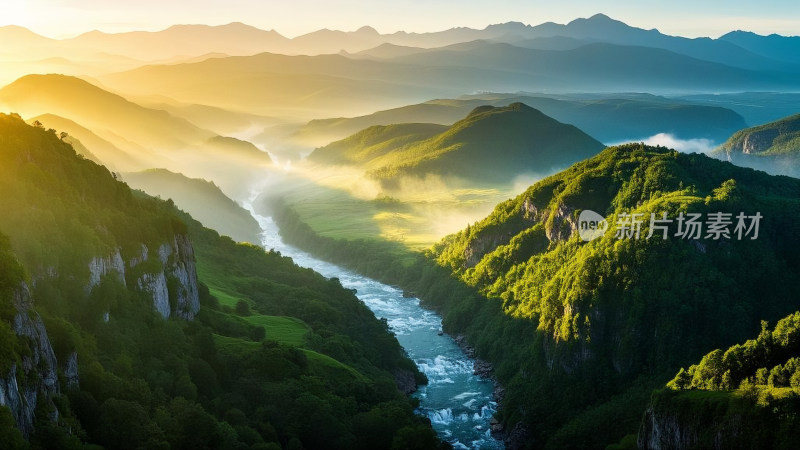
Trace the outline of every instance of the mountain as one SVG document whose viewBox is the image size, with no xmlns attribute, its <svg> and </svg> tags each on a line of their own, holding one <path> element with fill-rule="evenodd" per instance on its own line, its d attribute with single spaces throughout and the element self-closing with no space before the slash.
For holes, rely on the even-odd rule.
<svg viewBox="0 0 800 450">
<path fill-rule="evenodd" d="M 800 100 L 800 93 L 786 92 L 740 92 L 723 94 L 719 93 L 705 94 L 695 94 L 676 97 L 676 100 L 711 106 L 721 107 L 732 110 L 743 117 L 748 126 L 756 126 L 766 124 L 797 113 L 797 105 Z"/>
<path fill-rule="evenodd" d="M 245 209 L 229 198 L 213 183 L 205 180 L 188 178 L 182 174 L 171 172 L 165 169 L 152 169 L 147 171 L 127 173 L 122 174 L 122 179 L 133 188 L 142 190 L 153 196 L 173 200 L 177 206 L 190 214 L 205 226 L 241 242 L 248 242 L 259 245 L 261 230 L 257 222 Z"/>
<path fill-rule="evenodd" d="M 788 60 L 763 53 L 754 48 L 739 46 L 735 40 L 723 37 L 719 39 L 699 38 L 694 39 L 665 35 L 654 29 L 646 30 L 631 26 L 602 14 L 597 14 L 588 18 L 578 18 L 565 25 L 547 24 L 532 27 L 524 34 L 535 43 L 535 38 L 566 38 L 588 42 L 600 42 L 621 45 L 633 45 L 663 49 L 695 58 L 739 68 L 762 70 L 777 70 L 788 69 L 796 71 L 800 68 L 797 63 L 796 59 Z M 521 43 L 512 41 L 516 46 Z"/>
<path fill-rule="evenodd" d="M 308 158 L 313 162 L 335 162 L 357 164 L 365 169 L 369 176 L 386 181 L 409 175 L 420 177 L 430 174 L 457 178 L 475 183 L 504 183 L 521 174 L 546 172 L 592 155 L 602 149 L 603 145 L 573 126 L 563 124 L 522 103 L 513 103 L 506 107 L 485 106 L 476 108 L 465 118 L 443 131 L 440 126 L 412 124 L 370 128 L 346 139 L 315 150 Z"/>
<path fill-rule="evenodd" d="M 427 49 L 415 47 L 403 46 L 388 43 L 384 43 L 375 47 L 352 54 L 348 53 L 343 55 L 346 56 L 360 58 L 365 58 L 384 59 L 410 55 L 427 51 Z"/>
<path fill-rule="evenodd" d="M 697 58 L 666 49 L 642 46 L 638 41 L 621 44 L 602 42 L 591 43 L 577 48 L 562 51 L 527 49 L 510 44 L 481 41 L 473 41 L 391 59 L 392 62 L 422 66 L 451 66 L 486 69 L 497 68 L 531 75 L 527 86 L 514 90 L 531 90 L 532 86 L 563 90 L 579 85 L 584 91 L 608 91 L 627 92 L 633 90 L 649 91 L 660 90 L 701 90 L 722 89 L 754 90 L 756 86 L 773 86 L 775 90 L 797 84 L 795 72 L 791 70 L 768 70 L 760 66 L 745 69 Z M 494 91 L 514 91 L 490 85 L 480 87 Z"/>
<path fill-rule="evenodd" d="M 455 92 L 475 75 L 456 77 L 457 70 L 432 68 L 423 74 L 415 67 L 365 60 L 357 60 L 338 55 L 304 56 L 289 56 L 273 54 L 260 54 L 247 57 L 216 58 L 196 63 L 184 64 L 149 66 L 134 70 L 100 77 L 104 84 L 114 89 L 135 95 L 164 95 L 185 103 L 196 103 L 255 114 L 284 117 L 302 117 L 329 116 L 334 111 L 356 112 L 371 111 L 404 103 L 409 99 L 423 100 L 440 92 Z M 222 84 L 228 87 L 224 90 L 216 89 Z M 501 79 L 510 78 L 500 74 Z"/>
<path fill-rule="evenodd" d="M 639 448 L 654 449 L 680 441 L 680 448 L 689 448 L 723 446 L 727 448 L 778 448 L 790 446 L 799 439 L 797 389 L 800 385 L 800 313 L 795 312 L 778 321 L 771 331 L 765 321 L 757 337 L 723 350 L 717 349 L 703 356 L 700 362 L 680 371 L 667 385 L 667 389 L 655 393 L 644 416 L 638 438 Z"/>
<path fill-rule="evenodd" d="M 505 432 L 507 448 L 635 448 L 644 413 L 658 412 L 650 436 L 692 440 L 715 428 L 716 418 L 737 420 L 738 409 L 727 409 L 735 415 L 724 416 L 727 403 L 688 402 L 713 397 L 688 392 L 671 405 L 651 395 L 673 378 L 679 369 L 697 361 L 714 348 L 725 348 L 756 334 L 763 320 L 774 321 L 797 309 L 796 293 L 800 285 L 800 231 L 795 219 L 800 211 L 800 180 L 742 168 L 699 154 L 686 154 L 660 147 L 629 144 L 611 148 L 537 183 L 517 197 L 499 204 L 489 216 L 444 239 L 422 255 L 407 255 L 398 244 L 345 241 L 316 231 L 289 205 L 273 204 L 273 212 L 284 239 L 331 261 L 402 288 L 442 315 L 444 331 L 459 338 L 481 361 L 481 374 L 494 376 L 502 387 L 494 429 Z M 757 432 L 759 420 L 774 418 L 794 420 L 780 411 L 785 403 L 774 403 L 778 410 L 759 408 L 741 420 L 755 419 L 738 429 Z M 730 214 L 731 224 L 719 223 L 728 236 L 709 233 L 716 213 Z M 622 214 L 643 214 L 638 239 Z M 697 213 L 701 229 L 685 235 L 688 215 Z M 724 372 L 713 367 L 711 372 L 696 369 L 694 379 L 721 377 Z M 608 226 L 589 241 L 580 238 L 584 231 L 603 226 Z M 775 422 L 763 427 L 762 442 L 771 442 Z M 660 220 L 666 212 L 668 222 L 656 223 L 650 240 L 650 214 Z M 774 363 L 767 361 L 756 367 L 773 368 L 786 354 L 777 351 Z M 795 401 L 788 389 L 778 388 L 791 404 Z M 723 440 L 737 439 L 735 427 Z"/>
<path fill-rule="evenodd" d="M 116 171 L 136 171 L 154 167 L 162 167 L 199 177 L 213 180 L 230 195 L 239 196 L 250 188 L 250 183 L 257 177 L 263 177 L 264 168 L 270 165 L 270 157 L 251 144 L 234 138 L 222 137 L 162 110 L 144 107 L 81 79 L 60 75 L 28 75 L 0 89 L 0 108 L 17 111 L 28 118 L 48 114 L 53 125 L 45 124 L 49 127 L 60 125 L 62 131 L 73 132 L 87 149 Z M 72 121 L 52 120 L 53 115 Z"/>
<path fill-rule="evenodd" d="M 201 129 L 184 120 L 173 116 L 166 112 L 142 107 L 119 96 L 78 78 L 59 75 L 28 75 L 0 89 L 0 103 L 6 110 L 15 111 L 27 117 L 50 114 L 67 118 L 82 125 L 128 152 L 142 153 L 148 157 L 157 157 L 156 148 L 181 148 L 196 144 L 212 137 L 213 133 Z"/>
<path fill-rule="evenodd" d="M 218 135 L 227 136 L 234 136 L 253 129 L 261 129 L 281 123 L 279 119 L 233 111 L 201 104 L 186 104 L 160 98 L 155 101 L 148 101 L 144 99 L 138 100 L 139 104 L 151 108 L 166 111 L 173 115 L 187 120 L 201 128 L 212 131 Z"/>
<path fill-rule="evenodd" d="M 604 94 L 598 98 L 583 98 L 566 94 L 557 96 L 506 94 L 477 94 L 454 99 L 439 99 L 376 112 L 368 115 L 349 118 L 318 119 L 310 121 L 294 134 L 291 139 L 315 145 L 320 145 L 343 138 L 360 130 L 375 125 L 386 125 L 416 121 L 449 125 L 457 121 L 474 108 L 482 105 L 505 106 L 515 102 L 522 102 L 561 122 L 574 125 L 597 139 L 608 143 L 648 137 L 661 133 L 671 134 L 680 139 L 706 138 L 719 143 L 746 125 L 742 117 L 729 109 L 717 106 L 696 104 L 688 101 L 667 99 L 663 97 L 643 95 L 636 97 L 619 94 Z"/>
<path fill-rule="evenodd" d="M 68 139 L 74 139 L 84 149 L 89 153 L 87 155 L 76 147 L 76 151 L 99 164 L 104 164 L 112 170 L 118 170 L 117 161 L 121 167 L 141 167 L 146 166 L 146 162 L 139 159 L 125 151 L 120 149 L 110 142 L 98 136 L 90 130 L 71 120 L 52 114 L 43 114 L 32 118 L 27 122 L 32 123 L 38 121 L 45 128 L 52 128 L 60 132 L 65 132 L 69 134 Z M 75 142 L 71 142 L 74 146 Z"/>
<path fill-rule="evenodd" d="M 138 31 L 112 34 L 94 31 L 64 41 L 64 44 L 72 48 L 93 49 L 102 48 L 132 58 L 144 61 L 153 61 L 192 57 L 213 53 L 219 53 L 231 55 L 250 55 L 273 49 L 283 49 L 289 44 L 289 40 L 273 30 L 263 30 L 236 22 L 218 26 L 196 25 L 175 25 L 159 32 L 144 32 Z"/>
<path fill-rule="evenodd" d="M 495 373 L 507 390 L 499 419 L 510 430 L 526 431 L 535 448 L 599 448 L 636 432 L 652 388 L 667 381 L 679 368 L 716 347 L 732 345 L 757 329 L 761 320 L 774 320 L 796 309 L 796 290 L 800 284 L 800 236 L 794 219 L 800 211 L 800 180 L 772 176 L 696 154 L 683 154 L 663 148 L 632 145 L 614 147 L 535 184 L 518 197 L 498 205 L 493 214 L 436 244 L 428 256 L 488 299 L 468 298 L 464 292 L 428 299 L 446 315 L 445 328 L 465 335 L 480 357 L 494 363 Z M 730 238 L 713 239 L 705 227 L 696 240 L 677 237 L 679 212 L 700 214 L 704 223 L 711 212 L 731 213 Z M 592 210 L 609 225 L 602 237 L 586 242 L 579 237 L 581 211 Z M 739 240 L 733 226 L 740 211 L 748 216 L 762 215 L 758 237 L 745 235 Z M 614 237 L 626 230 L 619 218 L 621 213 L 642 213 L 641 239 Z M 658 229 L 653 239 L 647 239 L 650 214 L 668 214 L 668 239 Z M 425 288 L 417 284 L 416 290 L 424 297 Z"/>
<path fill-rule="evenodd" d="M 775 34 L 764 36 L 749 32 L 738 30 L 726 34 L 720 37 L 719 40 L 730 42 L 752 52 L 760 54 L 776 60 L 786 61 L 787 63 L 797 64 L 797 60 L 796 56 L 800 50 L 800 36 L 794 36 L 788 37 Z"/>
<path fill-rule="evenodd" d="M 729 161 L 735 164 L 764 170 L 770 173 L 800 177 L 800 113 L 768 124 L 741 130 L 734 134 L 724 143 L 712 152 L 712 156 Z"/>
<path fill-rule="evenodd" d="M 565 50 L 539 50 L 486 41 L 474 41 L 426 51 L 379 59 L 353 58 L 341 55 L 295 56 L 264 54 L 241 57 L 213 58 L 197 63 L 149 66 L 99 77 L 102 83 L 117 91 L 139 96 L 158 94 L 186 103 L 196 103 L 255 114 L 280 117 L 309 118 L 346 114 L 358 115 L 432 98 L 460 95 L 464 92 L 570 91 L 577 85 L 587 91 L 620 92 L 638 91 L 655 92 L 689 92 L 715 90 L 792 90 L 798 85 L 796 74 L 788 70 L 744 69 L 695 58 L 664 49 L 596 42 Z M 224 90 L 214 89 L 222 83 L 229 87 Z"/>
<path fill-rule="evenodd" d="M 400 150 L 407 144 L 431 138 L 448 130 L 448 126 L 426 123 L 402 123 L 398 124 L 382 126 L 378 125 L 364 129 L 344 139 L 334 142 L 329 145 L 315 151 L 309 156 L 310 160 L 316 163 L 329 164 L 364 164 L 375 158 L 383 156 L 391 152 Z"/>
<path fill-rule="evenodd" d="M 432 428 L 414 415 L 414 403 L 397 388 L 401 378 L 405 392 L 424 380 L 391 333 L 352 292 L 310 270 L 299 268 L 288 258 L 249 244 L 238 244 L 204 227 L 172 204 L 131 190 L 100 165 L 77 156 L 74 150 L 51 131 L 26 125 L 18 115 L 0 115 L 0 209 L 0 312 L 0 437 L 5 448 L 81 448 L 89 445 L 110 448 L 278 448 L 284 441 L 297 448 L 391 448 L 393 443 L 414 439 L 427 449 L 440 447 Z"/>
</svg>

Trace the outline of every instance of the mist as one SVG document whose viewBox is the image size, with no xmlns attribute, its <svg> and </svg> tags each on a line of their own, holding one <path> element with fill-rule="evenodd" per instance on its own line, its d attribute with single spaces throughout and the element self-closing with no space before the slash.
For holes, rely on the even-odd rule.
<svg viewBox="0 0 800 450">
<path fill-rule="evenodd" d="M 717 144 L 713 140 L 704 138 L 684 139 L 680 139 L 670 133 L 660 133 L 643 139 L 631 139 L 609 144 L 609 146 L 619 145 L 630 142 L 641 142 L 647 145 L 656 146 L 661 146 L 673 149 L 683 153 L 708 153 L 716 148 Z"/>
</svg>

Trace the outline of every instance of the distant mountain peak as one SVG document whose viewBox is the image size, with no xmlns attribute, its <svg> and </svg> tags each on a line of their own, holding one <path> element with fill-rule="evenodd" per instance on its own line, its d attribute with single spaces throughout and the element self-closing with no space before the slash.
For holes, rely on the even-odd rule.
<svg viewBox="0 0 800 450">
<path fill-rule="evenodd" d="M 536 109 L 522 102 L 514 102 L 506 106 L 502 106 L 482 105 L 475 108 L 468 114 L 467 118 L 474 117 L 489 112 L 501 113 L 512 112 L 537 113 L 545 117 L 545 115 Z"/>
<path fill-rule="evenodd" d="M 363 26 L 354 32 L 358 34 L 377 36 L 381 34 L 374 28 L 370 26 Z"/>
<path fill-rule="evenodd" d="M 617 22 L 617 21 L 606 15 L 602 13 L 597 13 L 589 18 L 588 20 L 598 20 L 612 21 Z"/>
<path fill-rule="evenodd" d="M 517 21 L 510 21 L 505 23 L 493 24 L 489 25 L 484 29 L 487 31 L 500 29 L 505 31 L 514 30 L 527 30 L 531 28 L 531 26 Z"/>
<path fill-rule="evenodd" d="M 612 18 L 602 13 L 598 13 L 588 18 L 578 18 L 571 21 L 567 24 L 567 27 L 573 27 L 577 25 L 612 26 L 621 26 L 627 28 L 634 28 L 621 21 Z"/>
</svg>

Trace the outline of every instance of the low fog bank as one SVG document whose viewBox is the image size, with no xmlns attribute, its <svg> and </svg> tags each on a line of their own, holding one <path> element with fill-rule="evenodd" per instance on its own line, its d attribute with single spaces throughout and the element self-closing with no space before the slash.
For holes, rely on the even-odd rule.
<svg viewBox="0 0 800 450">
<path fill-rule="evenodd" d="M 606 144 L 609 146 L 619 145 L 631 142 L 639 142 L 653 146 L 661 146 L 673 149 L 683 153 L 699 153 L 708 154 L 719 145 L 712 140 L 704 138 L 681 139 L 670 133 L 660 133 L 644 138 L 637 138 Z"/>
</svg>

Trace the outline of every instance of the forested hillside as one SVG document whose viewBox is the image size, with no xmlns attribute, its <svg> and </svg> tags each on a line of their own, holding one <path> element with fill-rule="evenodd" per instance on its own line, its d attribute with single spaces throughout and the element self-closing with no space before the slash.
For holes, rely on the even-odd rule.
<svg viewBox="0 0 800 450">
<path fill-rule="evenodd" d="M 498 416 L 514 442 L 534 448 L 601 448 L 624 438 L 624 444 L 634 442 L 652 389 L 663 386 L 680 368 L 716 347 L 728 346 L 759 330 L 760 320 L 775 320 L 796 309 L 796 293 L 800 284 L 800 228 L 795 219 L 800 213 L 800 181 L 741 168 L 697 154 L 682 154 L 671 150 L 634 144 L 611 148 L 560 173 L 536 183 L 518 197 L 500 204 L 490 216 L 443 240 L 423 259 L 399 265 L 395 247 L 362 241 L 343 242 L 317 236 L 286 208 L 274 207 L 285 238 L 313 249 L 319 254 L 380 279 L 399 284 L 442 313 L 446 332 L 463 333 L 481 358 L 494 362 L 494 373 L 507 390 Z M 709 213 L 731 213 L 730 235 L 714 240 L 703 227 L 700 234 L 678 235 L 678 215 L 700 214 L 704 228 Z M 586 243 L 578 236 L 578 221 L 582 210 L 594 210 L 607 220 L 610 226 L 603 236 Z M 623 213 L 643 215 L 639 238 L 617 238 L 616 216 Z M 736 215 L 760 216 L 758 237 L 752 240 L 754 229 L 739 239 L 735 230 Z M 654 229 L 654 237 L 648 240 L 650 212 L 673 220 L 666 231 Z"/>
<path fill-rule="evenodd" d="M 371 127 L 345 139 L 315 150 L 310 157 L 310 161 L 326 163 L 352 164 L 363 168 L 368 176 L 386 182 L 405 176 L 425 177 L 430 174 L 467 180 L 473 185 L 483 183 L 504 183 L 521 174 L 544 173 L 562 168 L 574 162 L 594 155 L 603 148 L 602 144 L 573 126 L 561 123 L 522 103 L 513 103 L 504 107 L 480 106 L 447 129 L 431 124 L 403 124 L 384 127 Z"/>
<path fill-rule="evenodd" d="M 686 369 L 682 368 L 664 390 L 655 393 L 644 417 L 639 437 L 639 448 L 662 448 L 670 442 L 683 442 L 686 447 L 721 448 L 793 448 L 800 439 L 800 422 L 797 413 L 800 408 L 800 313 L 795 312 L 778 321 L 772 330 L 764 321 L 757 337 L 723 350 L 717 349 L 705 355 L 699 362 Z"/>
<path fill-rule="evenodd" d="M 290 259 L 251 245 L 240 245 L 205 228 L 169 203 L 134 192 L 103 167 L 80 157 L 51 131 L 26 125 L 18 116 L 0 117 L 0 149 L 2 184 L 0 231 L 0 367 L 4 406 L 0 407 L 0 441 L 10 448 L 83 448 L 88 444 L 119 449 L 158 448 L 276 449 L 281 448 L 435 448 L 440 445 L 429 425 L 413 415 L 414 403 L 397 389 L 398 378 L 424 380 L 386 327 L 348 289 L 309 270 L 297 267 Z"/>
<path fill-rule="evenodd" d="M 742 166 L 755 168 L 774 174 L 787 175 L 800 178 L 800 114 L 791 116 L 762 125 L 741 130 L 735 133 L 725 142 L 712 152 L 713 156 Z"/>
</svg>

